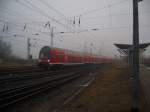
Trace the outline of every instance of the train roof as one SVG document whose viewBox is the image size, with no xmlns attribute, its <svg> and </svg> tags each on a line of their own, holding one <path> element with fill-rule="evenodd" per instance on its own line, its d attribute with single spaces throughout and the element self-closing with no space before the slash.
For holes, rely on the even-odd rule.
<svg viewBox="0 0 150 112">
<path fill-rule="evenodd" d="M 70 50 L 61 48 L 54 47 L 46 46 L 45 46 L 41 48 L 41 50 L 44 49 L 50 50 L 50 49 L 63 50 L 68 53 L 75 54 L 73 53 L 77 54 L 76 53 L 81 55 L 85 55 L 98 57 L 100 56 L 96 55 L 92 54 L 92 55 L 89 53 L 85 53 L 83 52 Z M 102 55 L 101 57 L 103 57 Z"/>
</svg>

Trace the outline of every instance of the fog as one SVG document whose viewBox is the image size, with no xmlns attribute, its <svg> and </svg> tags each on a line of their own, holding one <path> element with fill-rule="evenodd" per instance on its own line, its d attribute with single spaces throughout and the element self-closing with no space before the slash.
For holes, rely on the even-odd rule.
<svg viewBox="0 0 150 112">
<path fill-rule="evenodd" d="M 50 45 L 50 28 L 51 27 L 54 27 L 54 47 L 69 49 L 84 52 L 92 52 L 92 53 L 106 56 L 110 56 L 119 55 L 116 47 L 112 44 L 119 43 L 132 44 L 132 37 L 133 33 L 132 28 L 132 0 L 0 0 L 0 38 L 11 43 L 12 47 L 13 53 L 14 54 L 23 58 L 27 58 L 27 38 L 30 38 L 31 48 L 31 53 L 33 56 L 33 58 L 37 58 L 39 51 L 41 47 L 46 45 Z M 140 34 L 140 43 L 150 42 L 150 21 L 150 0 L 144 0 L 139 3 L 139 12 Z M 150 55 L 150 46 L 145 53 L 146 57 Z M 78 23 L 80 18 L 80 24 Z M 51 24 L 49 28 L 49 23 Z M 92 30 L 97 29 L 99 30 Z M 75 24 L 72 23 L 75 22 Z"/>
</svg>

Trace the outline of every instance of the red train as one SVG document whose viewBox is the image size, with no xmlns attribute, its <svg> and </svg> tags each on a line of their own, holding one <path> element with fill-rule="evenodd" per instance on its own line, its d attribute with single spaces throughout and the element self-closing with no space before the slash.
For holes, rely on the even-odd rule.
<svg viewBox="0 0 150 112">
<path fill-rule="evenodd" d="M 80 64 L 101 63 L 106 63 L 111 62 L 111 59 L 109 58 L 104 57 L 100 56 L 92 55 L 88 53 L 83 53 L 69 50 L 57 48 L 52 48 L 48 46 L 43 46 L 45 47 L 41 48 L 39 55 L 39 66 L 46 66 L 63 65 L 71 65 Z"/>
</svg>

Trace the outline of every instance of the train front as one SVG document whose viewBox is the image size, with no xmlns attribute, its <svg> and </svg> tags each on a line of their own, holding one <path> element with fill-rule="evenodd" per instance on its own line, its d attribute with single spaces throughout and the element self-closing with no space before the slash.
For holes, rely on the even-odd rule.
<svg viewBox="0 0 150 112">
<path fill-rule="evenodd" d="M 45 47 L 41 48 L 39 55 L 38 65 L 41 67 L 48 67 L 50 64 L 50 57 L 51 59 L 50 51 L 50 47 L 48 46 L 43 46 Z"/>
</svg>

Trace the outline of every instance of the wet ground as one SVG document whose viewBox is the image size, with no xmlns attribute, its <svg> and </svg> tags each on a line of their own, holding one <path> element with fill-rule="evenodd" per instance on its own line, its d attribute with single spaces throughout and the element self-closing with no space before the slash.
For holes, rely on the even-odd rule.
<svg viewBox="0 0 150 112">
<path fill-rule="evenodd" d="M 128 68 L 112 66 L 108 66 L 103 69 L 103 72 L 100 70 L 92 84 L 88 87 L 79 95 L 67 104 L 58 112 L 131 112 L 132 103 L 131 88 L 131 84 L 130 72 Z M 145 112 L 147 107 L 145 106 L 147 105 L 145 102 L 145 97 L 141 88 L 140 99 L 140 112 Z"/>
<path fill-rule="evenodd" d="M 149 106 L 148 105 L 149 109 L 150 112 L 150 67 L 144 66 L 142 64 L 140 71 L 141 75 L 140 73 L 141 84 L 143 88 L 143 90 L 145 94 L 146 101 Z"/>
</svg>

